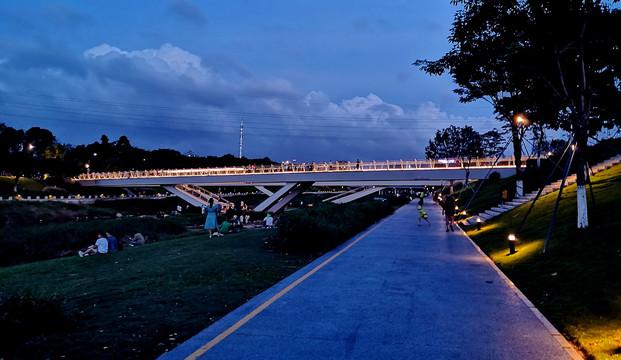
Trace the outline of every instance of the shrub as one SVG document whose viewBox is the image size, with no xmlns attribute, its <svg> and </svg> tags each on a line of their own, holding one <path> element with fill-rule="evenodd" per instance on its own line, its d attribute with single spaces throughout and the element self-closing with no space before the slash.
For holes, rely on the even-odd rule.
<svg viewBox="0 0 621 360">
<path fill-rule="evenodd" d="M 394 211 L 394 207 L 387 202 L 381 201 L 369 201 L 360 203 L 342 204 L 326 204 L 301 210 L 294 210 L 286 212 L 278 218 L 278 231 L 274 238 L 270 240 L 270 245 L 281 251 L 291 251 L 304 253 L 321 252 L 331 249 Z M 402 201 L 408 201 L 407 197 Z"/>
</svg>

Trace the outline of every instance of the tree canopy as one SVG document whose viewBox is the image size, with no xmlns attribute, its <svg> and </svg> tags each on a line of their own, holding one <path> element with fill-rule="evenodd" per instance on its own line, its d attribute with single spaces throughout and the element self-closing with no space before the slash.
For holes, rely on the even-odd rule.
<svg viewBox="0 0 621 360">
<path fill-rule="evenodd" d="M 16 183 L 21 176 L 39 177 L 45 174 L 57 177 L 74 176 L 78 174 L 90 171 L 113 171 L 155 169 L 241 166 L 254 164 L 261 165 L 269 165 L 274 163 L 268 158 L 257 159 L 237 158 L 229 154 L 220 157 L 214 156 L 201 157 L 184 155 L 178 151 L 169 149 L 161 149 L 150 151 L 134 147 L 126 136 L 122 136 L 116 141 L 111 141 L 105 134 L 101 136 L 101 142 L 96 142 L 86 145 L 59 144 L 51 131 L 37 127 L 33 127 L 27 130 L 15 129 L 0 122 L 0 174 L 15 176 Z"/>
<path fill-rule="evenodd" d="M 619 74 L 621 63 L 621 36 L 618 27 L 621 17 L 620 11 L 608 6 L 619 1 L 582 0 L 452 0 L 453 4 L 463 7 L 457 11 L 449 39 L 454 48 L 436 61 L 419 60 L 414 63 L 427 73 L 434 75 L 450 73 L 458 87 L 455 91 L 463 102 L 484 99 L 493 105 L 498 118 L 510 126 L 513 136 L 515 157 L 521 156 L 520 140 L 524 137 L 514 119 L 518 113 L 528 114 L 528 119 L 540 129 L 562 129 L 571 133 L 576 143 L 576 157 L 580 169 L 577 181 L 579 188 L 588 182 L 585 154 L 589 136 L 593 136 L 603 129 L 621 125 L 621 83 Z"/>
</svg>

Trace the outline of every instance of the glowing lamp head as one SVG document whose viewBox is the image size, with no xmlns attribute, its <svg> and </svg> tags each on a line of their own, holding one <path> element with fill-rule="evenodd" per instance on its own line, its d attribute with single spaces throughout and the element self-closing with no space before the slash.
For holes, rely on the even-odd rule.
<svg viewBox="0 0 621 360">
<path fill-rule="evenodd" d="M 508 237 L 508 240 L 512 242 L 514 242 L 516 240 L 516 236 L 514 234 L 510 234 Z"/>
<path fill-rule="evenodd" d="M 481 221 L 482 221 L 480 217 L 477 217 L 476 221 L 477 223 L 481 223 Z"/>
</svg>

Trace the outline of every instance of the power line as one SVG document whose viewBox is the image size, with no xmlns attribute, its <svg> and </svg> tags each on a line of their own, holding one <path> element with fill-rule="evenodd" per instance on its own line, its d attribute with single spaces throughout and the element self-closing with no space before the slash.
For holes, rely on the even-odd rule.
<svg viewBox="0 0 621 360">
<path fill-rule="evenodd" d="M 305 119 L 328 120 L 341 120 L 345 121 L 358 120 L 369 120 L 369 117 L 341 116 L 309 115 L 293 114 L 263 113 L 236 111 L 229 111 L 209 109 L 199 109 L 184 107 L 175 107 L 128 103 L 110 102 L 106 101 L 58 97 L 47 95 L 0 90 L 0 94 L 9 94 L 26 97 L 41 98 L 41 99 L 72 102 L 88 104 L 121 107 L 138 108 L 138 109 L 163 111 L 163 110 L 186 113 L 193 113 L 213 115 L 218 115 L 239 116 L 261 118 L 265 117 L 283 119 Z M 399 117 L 397 118 L 391 118 L 390 122 L 430 121 L 440 121 L 436 118 L 421 118 Z M 53 109 L 65 109 L 65 107 L 47 105 L 13 102 L 1 99 L 0 101 L 9 104 L 28 106 L 34 106 Z M 119 112 L 108 111 L 98 111 L 104 113 L 112 113 L 124 115 L 145 116 L 156 117 L 159 115 L 151 114 L 140 114 Z M 470 121 L 468 122 L 488 121 L 488 119 L 466 118 L 452 118 L 445 121 Z M 73 108 L 72 110 L 86 111 L 83 109 L 77 109 Z M 192 118 L 183 118 L 192 120 Z"/>
</svg>

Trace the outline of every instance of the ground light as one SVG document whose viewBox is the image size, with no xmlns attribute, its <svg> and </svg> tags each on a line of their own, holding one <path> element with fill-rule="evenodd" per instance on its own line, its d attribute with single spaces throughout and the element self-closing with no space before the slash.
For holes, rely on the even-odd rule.
<svg viewBox="0 0 621 360">
<path fill-rule="evenodd" d="M 482 221 L 480 217 L 477 217 L 476 222 L 477 231 L 480 231 L 481 229 L 481 223 Z"/>
<path fill-rule="evenodd" d="M 516 237 L 514 234 L 510 234 L 508 237 L 509 243 L 509 250 L 510 250 L 509 254 L 514 254 L 516 253 L 515 249 L 515 245 Z"/>
</svg>

